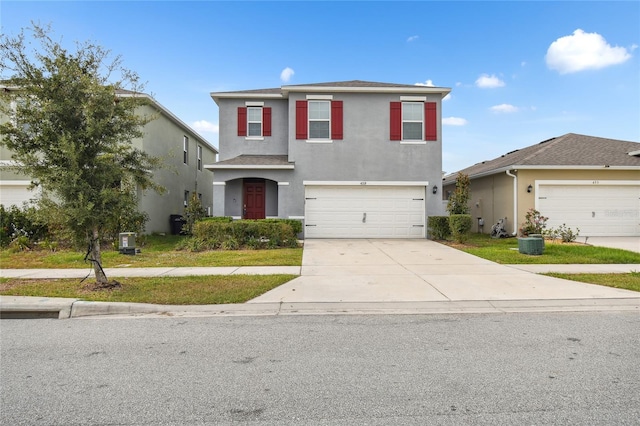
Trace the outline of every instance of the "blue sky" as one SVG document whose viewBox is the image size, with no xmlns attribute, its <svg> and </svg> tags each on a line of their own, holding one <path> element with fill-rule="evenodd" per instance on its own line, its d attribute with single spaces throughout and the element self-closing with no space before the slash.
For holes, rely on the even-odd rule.
<svg viewBox="0 0 640 426">
<path fill-rule="evenodd" d="M 217 146 L 218 110 L 209 92 L 277 87 L 284 85 L 350 80 L 363 80 L 408 84 L 424 84 L 453 88 L 450 97 L 443 102 L 443 170 L 451 173 L 468 166 L 547 139 L 571 132 L 640 142 L 640 1 L 504 2 L 500 1 L 322 2 L 222 2 L 214 1 L 40 2 L 3 0 L 0 4 L 0 23 L 4 34 L 16 34 L 33 21 L 52 24 L 56 37 L 71 45 L 73 41 L 93 40 L 123 57 L 125 66 L 140 73 L 149 94 Z"/>
</svg>

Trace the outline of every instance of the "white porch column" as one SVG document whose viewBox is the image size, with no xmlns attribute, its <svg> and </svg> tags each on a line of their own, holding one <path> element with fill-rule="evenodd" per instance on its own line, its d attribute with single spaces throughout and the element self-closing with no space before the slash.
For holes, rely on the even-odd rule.
<svg viewBox="0 0 640 426">
<path fill-rule="evenodd" d="M 226 182 L 213 182 L 213 216 L 225 216 L 225 196 Z"/>
<path fill-rule="evenodd" d="M 289 182 L 278 182 L 278 217 L 286 219 L 289 213 L 288 204 L 287 199 L 288 201 Z"/>
</svg>

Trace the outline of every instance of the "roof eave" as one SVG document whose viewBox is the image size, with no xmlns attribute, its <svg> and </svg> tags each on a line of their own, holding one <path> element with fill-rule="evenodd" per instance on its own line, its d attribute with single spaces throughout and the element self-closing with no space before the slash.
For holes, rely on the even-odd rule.
<svg viewBox="0 0 640 426">
<path fill-rule="evenodd" d="M 640 170 L 640 166 L 631 166 L 589 165 L 512 165 L 468 175 L 470 179 L 475 179 L 497 174 L 505 173 L 506 171 L 529 170 Z M 455 182 L 456 173 L 451 175 L 454 179 L 444 178 L 443 181 L 447 181 L 447 185 Z"/>
<path fill-rule="evenodd" d="M 389 87 L 377 87 L 373 86 L 365 87 L 343 86 L 317 86 L 313 85 L 299 86 L 282 86 L 282 92 L 286 95 L 290 92 L 321 93 L 333 92 L 354 93 L 383 93 L 404 94 L 408 93 L 423 94 L 441 94 L 443 97 L 450 93 L 452 89 L 444 87 L 417 86 Z"/>
<path fill-rule="evenodd" d="M 211 170 L 232 169 L 239 170 L 292 170 L 296 167 L 293 165 L 233 165 L 215 164 L 210 165 L 204 165 L 204 168 Z"/>
</svg>

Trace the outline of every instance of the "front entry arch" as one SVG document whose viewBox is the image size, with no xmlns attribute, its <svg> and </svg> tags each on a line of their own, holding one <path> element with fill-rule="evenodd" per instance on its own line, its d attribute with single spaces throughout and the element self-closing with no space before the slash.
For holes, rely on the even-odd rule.
<svg viewBox="0 0 640 426">
<path fill-rule="evenodd" d="M 263 219 L 266 217 L 265 210 L 265 179 L 243 179 L 243 204 L 242 219 Z"/>
</svg>

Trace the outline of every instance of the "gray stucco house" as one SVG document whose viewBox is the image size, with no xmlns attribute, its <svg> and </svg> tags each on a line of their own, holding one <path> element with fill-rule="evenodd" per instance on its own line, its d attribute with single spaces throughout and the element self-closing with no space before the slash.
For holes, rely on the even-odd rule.
<svg viewBox="0 0 640 426">
<path fill-rule="evenodd" d="M 303 220 L 305 238 L 426 238 L 426 217 L 443 213 L 441 190 L 442 149 L 441 100 L 450 92 L 449 88 L 357 81 L 282 86 L 278 88 L 210 93 L 219 108 L 219 161 L 204 166 L 213 172 L 213 215 L 248 219 L 275 217 Z"/>
<path fill-rule="evenodd" d="M 148 233 L 161 232 L 169 233 L 172 229 L 170 215 L 182 215 L 186 204 L 193 193 L 197 194 L 210 215 L 212 211 L 212 173 L 203 166 L 207 163 L 212 163 L 216 161 L 217 150 L 204 138 L 165 107 L 148 95 L 119 89 L 116 94 L 120 97 L 135 96 L 145 97 L 150 101 L 148 105 L 139 107 L 137 114 L 157 117 L 144 127 L 144 136 L 132 141 L 133 146 L 163 160 L 164 167 L 153 172 L 154 181 L 167 189 L 163 195 L 152 191 L 138 191 L 139 202 L 138 209 L 149 214 L 149 220 L 144 231 Z M 20 165 L 13 162 L 11 151 L 4 147 L 0 147 L 0 203 L 6 206 L 15 205 L 20 206 L 25 202 L 38 197 L 41 193 L 30 190 L 31 179 L 20 172 Z M 3 86 L 2 90 L 13 90 Z M 8 117 L 0 117 L 1 121 Z"/>
</svg>

